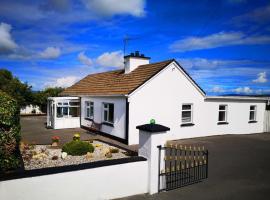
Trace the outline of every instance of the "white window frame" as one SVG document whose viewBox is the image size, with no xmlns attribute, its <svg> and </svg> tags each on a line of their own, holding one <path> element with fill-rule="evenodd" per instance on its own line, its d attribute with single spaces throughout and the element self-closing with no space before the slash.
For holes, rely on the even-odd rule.
<svg viewBox="0 0 270 200">
<path fill-rule="evenodd" d="M 70 105 L 70 102 L 80 102 L 78 101 L 70 100 L 66 100 L 64 101 L 60 101 L 56 103 L 56 118 L 60 118 L 58 119 L 65 118 L 75 118 L 77 117 L 72 117 L 70 114 L 70 108 L 73 107 L 78 107 L 76 108 L 80 109 L 80 105 L 79 104 L 77 105 Z M 65 116 L 63 113 L 65 107 L 67 109 L 67 113 Z M 58 109 L 59 107 L 61 114 L 60 116 L 57 115 Z"/>
<path fill-rule="evenodd" d="M 226 104 L 220 104 L 218 107 L 218 122 L 221 123 L 226 123 L 227 122 L 228 114 L 228 105 Z M 224 121 L 220 121 L 219 118 L 220 111 L 221 112 L 225 112 L 225 120 Z M 225 106 L 225 109 L 223 110 L 220 109 L 220 106 Z"/>
<path fill-rule="evenodd" d="M 181 107 L 181 124 L 192 124 L 193 122 L 193 103 L 183 103 Z M 191 118 L 189 122 L 183 122 L 183 112 L 187 112 L 190 111 L 191 113 L 191 117 L 189 118 Z M 186 110 L 183 110 L 183 106 L 185 106 L 186 105 L 190 105 L 191 108 Z"/>
<path fill-rule="evenodd" d="M 103 122 L 111 124 L 114 124 L 114 110 L 115 111 L 114 107 L 114 103 L 110 103 L 104 102 L 103 104 L 102 119 Z M 109 121 L 109 105 L 113 105 L 113 118 L 112 116 L 113 120 L 113 121 Z M 108 120 L 105 120 L 105 111 L 107 111 L 107 116 L 108 114 L 107 119 Z M 106 104 L 107 106 L 105 109 Z"/>
<path fill-rule="evenodd" d="M 249 114 L 249 122 L 251 122 L 256 121 L 257 115 L 257 106 L 255 105 L 250 105 Z M 251 113 L 252 112 L 254 112 L 254 119 L 250 119 Z M 254 110 L 251 109 L 252 106 L 254 106 Z"/>
<path fill-rule="evenodd" d="M 85 112 L 86 110 L 85 114 L 85 118 L 92 119 L 94 119 L 94 102 L 92 101 L 85 101 L 85 109 L 86 107 Z M 89 111 L 89 117 L 88 114 L 88 109 Z M 91 111 L 92 108 L 92 112 Z M 92 113 L 92 115 L 90 114 Z"/>
</svg>

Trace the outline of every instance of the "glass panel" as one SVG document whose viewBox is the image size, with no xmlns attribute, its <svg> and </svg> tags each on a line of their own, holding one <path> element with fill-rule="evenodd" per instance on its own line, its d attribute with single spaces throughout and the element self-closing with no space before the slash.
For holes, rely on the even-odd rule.
<svg viewBox="0 0 270 200">
<path fill-rule="evenodd" d="M 91 104 L 88 102 L 86 102 L 86 106 L 89 106 Z"/>
<path fill-rule="evenodd" d="M 90 115 L 88 116 L 93 117 L 94 113 L 94 108 L 92 107 L 94 106 L 90 107 Z"/>
<path fill-rule="evenodd" d="M 255 110 L 255 106 L 250 106 L 250 110 Z"/>
<path fill-rule="evenodd" d="M 113 123 L 114 121 L 114 104 L 109 104 L 109 119 L 108 117 L 109 122 Z"/>
<path fill-rule="evenodd" d="M 79 106 L 79 102 L 77 101 L 70 101 L 69 104 L 71 106 Z"/>
<path fill-rule="evenodd" d="M 104 121 L 106 121 L 107 123 L 108 119 L 108 111 L 106 110 L 104 110 Z"/>
<path fill-rule="evenodd" d="M 59 118 L 63 117 L 62 112 L 62 107 L 57 107 L 57 117 Z"/>
<path fill-rule="evenodd" d="M 94 104 L 94 102 L 90 102 L 90 105 L 93 106 Z"/>
<path fill-rule="evenodd" d="M 219 111 L 218 121 L 224 122 L 225 120 L 226 122 L 226 112 L 224 111 Z"/>
<path fill-rule="evenodd" d="M 68 102 L 64 102 L 63 105 L 68 105 Z"/>
<path fill-rule="evenodd" d="M 69 115 L 72 117 L 79 117 L 79 108 L 77 107 L 70 107 L 69 110 Z"/>
<path fill-rule="evenodd" d="M 182 122 L 184 123 L 191 122 L 191 111 L 182 111 Z"/>
<path fill-rule="evenodd" d="M 67 116 L 68 114 L 68 107 L 62 107 L 63 115 L 63 116 Z"/>
<path fill-rule="evenodd" d="M 90 109 L 88 107 L 86 110 L 86 117 L 90 117 Z"/>
<path fill-rule="evenodd" d="M 191 105 L 190 104 L 188 105 L 182 105 L 182 110 L 191 110 Z"/>
<path fill-rule="evenodd" d="M 226 110 L 226 105 L 219 105 L 219 110 Z"/>
<path fill-rule="evenodd" d="M 104 108 L 108 108 L 108 104 L 104 104 Z"/>
<path fill-rule="evenodd" d="M 249 121 L 250 119 L 250 121 L 255 120 L 255 112 L 254 111 L 250 111 Z"/>
</svg>

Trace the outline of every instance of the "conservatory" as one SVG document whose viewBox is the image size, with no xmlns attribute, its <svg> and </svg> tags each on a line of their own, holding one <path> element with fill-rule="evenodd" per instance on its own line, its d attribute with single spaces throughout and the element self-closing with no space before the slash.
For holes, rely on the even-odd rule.
<svg viewBox="0 0 270 200">
<path fill-rule="evenodd" d="M 75 128 L 80 127 L 80 102 L 79 97 L 49 97 L 48 99 L 47 112 L 47 127 L 53 128 L 54 129 L 71 128 Z"/>
</svg>

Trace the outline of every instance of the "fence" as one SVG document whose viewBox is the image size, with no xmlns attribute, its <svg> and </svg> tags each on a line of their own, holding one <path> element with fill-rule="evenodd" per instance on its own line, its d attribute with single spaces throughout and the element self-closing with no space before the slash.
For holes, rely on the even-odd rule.
<svg viewBox="0 0 270 200">
<path fill-rule="evenodd" d="M 189 146 L 189 147 L 177 144 L 175 145 L 171 144 L 163 147 L 158 145 L 159 155 L 159 171 L 158 188 L 158 192 L 166 190 L 166 191 L 174 189 L 199 182 L 208 177 L 208 150 L 206 150 L 202 147 Z"/>
</svg>

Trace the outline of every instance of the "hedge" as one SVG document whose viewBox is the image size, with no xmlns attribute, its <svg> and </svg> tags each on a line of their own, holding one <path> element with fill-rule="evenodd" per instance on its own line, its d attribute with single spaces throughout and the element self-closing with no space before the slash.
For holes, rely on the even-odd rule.
<svg viewBox="0 0 270 200">
<path fill-rule="evenodd" d="M 17 149 L 19 142 L 21 138 L 20 133 L 20 126 L 19 107 L 16 101 L 5 93 L 1 91 L 0 92 L 0 172 L 11 170 L 16 168 L 19 167 L 19 159 Z"/>
</svg>

